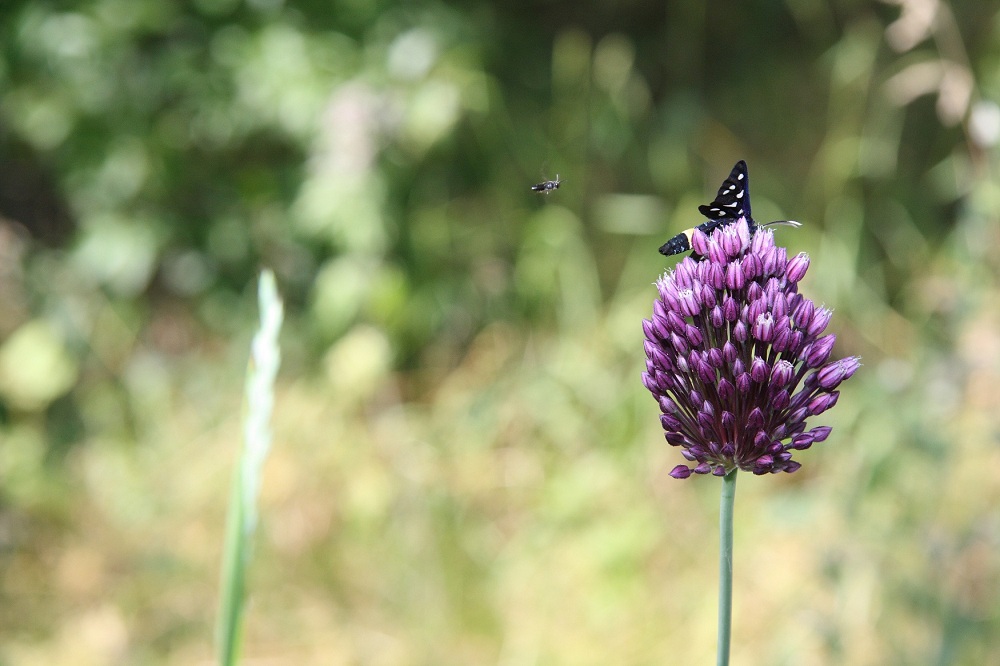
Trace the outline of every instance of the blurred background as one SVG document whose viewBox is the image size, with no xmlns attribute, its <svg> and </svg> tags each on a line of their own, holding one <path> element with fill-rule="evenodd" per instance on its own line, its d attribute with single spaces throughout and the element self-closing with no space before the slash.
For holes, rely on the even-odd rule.
<svg viewBox="0 0 1000 666">
<path fill-rule="evenodd" d="M 672 480 L 666 473 L 682 459 L 663 441 L 656 405 L 642 386 L 642 318 L 650 316 L 656 276 L 677 262 L 655 251 L 668 238 L 695 223 L 736 160 L 748 160 L 756 219 L 798 219 L 803 229 L 777 229 L 778 242 L 813 259 L 801 291 L 832 308 L 838 355 L 861 354 L 865 364 L 834 409 L 810 424 L 835 426 L 831 439 L 803 454 L 796 475 L 740 478 L 737 495 L 733 662 L 748 664 L 1000 664 L 1000 241 L 997 143 L 1000 129 L 1000 6 L 930 0 L 706 3 L 318 0 L 9 0 L 0 5 L 0 664 L 210 664 L 226 500 L 240 441 L 241 395 L 261 267 L 274 268 L 287 309 L 271 457 L 266 464 L 244 649 L 246 663 L 404 665 L 705 664 L 714 662 L 719 482 L 711 478 Z M 558 174 L 564 184 L 547 197 L 528 188 Z"/>
</svg>

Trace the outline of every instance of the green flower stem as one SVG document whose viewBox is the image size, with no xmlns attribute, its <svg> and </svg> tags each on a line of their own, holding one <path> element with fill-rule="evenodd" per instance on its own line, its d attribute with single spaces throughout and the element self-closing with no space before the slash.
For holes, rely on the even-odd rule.
<svg viewBox="0 0 1000 666">
<path fill-rule="evenodd" d="M 717 666 L 728 666 L 729 661 L 732 605 L 733 522 L 733 510 L 735 494 L 737 470 L 735 469 L 723 477 L 720 508 L 720 552 L 719 569 L 720 575 L 717 654 Z"/>
</svg>

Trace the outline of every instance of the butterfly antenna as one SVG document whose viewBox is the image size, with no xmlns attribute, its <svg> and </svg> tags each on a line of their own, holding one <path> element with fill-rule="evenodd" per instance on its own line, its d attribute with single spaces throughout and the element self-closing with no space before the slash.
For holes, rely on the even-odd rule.
<svg viewBox="0 0 1000 666">
<path fill-rule="evenodd" d="M 778 221 L 774 221 L 761 225 L 765 227 L 775 225 L 780 225 L 789 226 L 797 228 L 803 226 L 800 222 L 792 220 L 780 220 Z"/>
</svg>

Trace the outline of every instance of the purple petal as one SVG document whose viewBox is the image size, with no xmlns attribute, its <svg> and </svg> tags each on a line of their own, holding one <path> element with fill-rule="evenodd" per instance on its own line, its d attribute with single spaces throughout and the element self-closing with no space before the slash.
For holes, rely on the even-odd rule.
<svg viewBox="0 0 1000 666">
<path fill-rule="evenodd" d="M 749 373 L 743 372 L 736 376 L 736 387 L 740 394 L 744 394 L 748 393 L 751 387 L 751 378 Z"/>
<path fill-rule="evenodd" d="M 787 408 L 790 403 L 790 396 L 788 390 L 782 389 L 773 394 L 767 406 L 773 411 L 779 411 Z"/>
<path fill-rule="evenodd" d="M 649 391 L 655 395 L 660 394 L 661 391 L 655 379 L 647 372 L 642 372 L 642 380 L 643 384 Z"/>
<path fill-rule="evenodd" d="M 727 289 L 731 291 L 738 291 L 744 287 L 745 280 L 739 260 L 735 260 L 728 264 L 726 270 L 725 284 Z"/>
<path fill-rule="evenodd" d="M 813 337 L 819 335 L 826 327 L 832 315 L 832 311 L 824 307 L 816 309 L 810 322 L 807 329 L 807 334 Z"/>
<path fill-rule="evenodd" d="M 685 336 L 689 344 L 693 347 L 700 347 L 703 341 L 703 337 L 701 331 L 693 325 L 687 324 L 685 327 Z"/>
<path fill-rule="evenodd" d="M 664 430 L 670 432 L 677 432 L 682 426 L 681 421 L 673 415 L 664 413 L 660 417 L 661 425 Z"/>
<path fill-rule="evenodd" d="M 736 395 L 736 388 L 727 378 L 720 378 L 717 390 L 720 397 L 724 403 L 732 403 Z"/>
<path fill-rule="evenodd" d="M 679 410 L 679 409 L 675 402 L 670 398 L 666 396 L 659 396 L 657 399 L 662 414 L 676 414 Z"/>
<path fill-rule="evenodd" d="M 815 398 L 809 403 L 808 410 L 810 415 L 816 416 L 831 408 L 836 404 L 839 397 L 839 392 L 835 391 L 829 394 L 821 395 Z"/>
<path fill-rule="evenodd" d="M 740 307 L 734 298 L 730 296 L 726 296 L 723 301 L 723 311 L 726 321 L 735 322 L 740 317 Z"/>
<path fill-rule="evenodd" d="M 670 476 L 677 479 L 683 479 L 687 478 L 691 475 L 692 471 L 690 468 L 684 465 L 677 465 L 669 474 Z"/>
<path fill-rule="evenodd" d="M 810 430 L 814 442 L 821 442 L 826 440 L 831 432 L 832 428 L 828 426 L 820 426 L 814 428 Z"/>
<path fill-rule="evenodd" d="M 686 443 L 686 439 L 684 435 L 675 431 L 665 431 L 665 437 L 666 441 L 672 445 L 676 446 L 680 446 Z"/>
<path fill-rule="evenodd" d="M 732 339 L 743 344 L 747 339 L 747 330 L 746 326 L 742 320 L 736 322 L 733 328 Z"/>
<path fill-rule="evenodd" d="M 798 283 L 805 275 L 810 263 L 809 255 L 805 252 L 801 252 L 789 261 L 785 271 L 785 277 L 791 283 Z"/>
<path fill-rule="evenodd" d="M 833 349 L 836 339 L 835 335 L 829 334 L 807 345 L 802 354 L 804 360 L 807 367 L 812 368 L 817 368 L 827 361 Z"/>
<path fill-rule="evenodd" d="M 818 373 L 818 377 L 819 385 L 823 388 L 829 390 L 839 386 L 839 384 L 853 376 L 860 367 L 860 361 L 859 357 L 849 357 L 835 362 L 822 368 Z"/>
<path fill-rule="evenodd" d="M 772 338 L 774 330 L 774 320 L 770 313 L 765 312 L 756 318 L 753 329 L 753 335 L 756 339 L 766 343 L 770 342 Z"/>
<path fill-rule="evenodd" d="M 782 388 L 788 385 L 794 375 L 794 367 L 786 360 L 781 359 L 775 363 L 771 371 L 771 385 L 776 388 Z"/>
</svg>

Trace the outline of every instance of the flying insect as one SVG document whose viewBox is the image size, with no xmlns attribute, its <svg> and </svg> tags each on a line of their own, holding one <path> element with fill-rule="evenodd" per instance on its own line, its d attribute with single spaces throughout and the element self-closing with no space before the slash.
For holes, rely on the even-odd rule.
<svg viewBox="0 0 1000 666">
<path fill-rule="evenodd" d="M 531 186 L 531 190 L 539 193 L 548 194 L 557 189 L 559 189 L 561 182 L 559 175 L 557 173 L 555 180 L 546 180 L 540 183 Z"/>
</svg>

